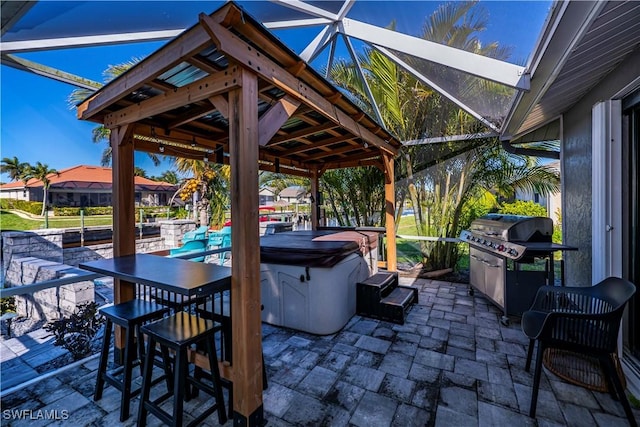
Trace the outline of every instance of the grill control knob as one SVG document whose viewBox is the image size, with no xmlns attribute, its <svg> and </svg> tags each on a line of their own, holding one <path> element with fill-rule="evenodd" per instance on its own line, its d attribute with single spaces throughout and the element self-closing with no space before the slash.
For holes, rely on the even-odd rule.
<svg viewBox="0 0 640 427">
<path fill-rule="evenodd" d="M 505 250 L 505 249 L 504 245 L 500 244 L 497 249 L 501 252 Z"/>
</svg>

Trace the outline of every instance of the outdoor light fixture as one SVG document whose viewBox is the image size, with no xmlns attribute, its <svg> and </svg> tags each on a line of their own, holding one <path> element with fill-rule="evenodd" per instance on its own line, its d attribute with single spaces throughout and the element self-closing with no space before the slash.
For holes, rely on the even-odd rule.
<svg viewBox="0 0 640 427">
<path fill-rule="evenodd" d="M 159 148 L 159 152 L 162 153 L 163 153 L 165 149 L 163 145 L 160 145 Z"/>
</svg>

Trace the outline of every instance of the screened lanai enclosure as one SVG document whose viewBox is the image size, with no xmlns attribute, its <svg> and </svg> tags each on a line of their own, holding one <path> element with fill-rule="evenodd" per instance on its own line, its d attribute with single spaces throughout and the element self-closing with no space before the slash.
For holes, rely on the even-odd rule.
<svg viewBox="0 0 640 427">
<path fill-rule="evenodd" d="M 235 384 L 234 407 L 239 425 L 262 423 L 258 226 L 258 175 L 260 171 L 306 178 L 311 196 L 311 222 L 314 228 L 333 219 L 341 225 L 385 226 L 386 268 L 392 271 L 407 260 L 409 267 L 420 262 L 430 269 L 452 268 L 465 250 L 456 238 L 475 218 L 516 197 L 536 199 L 561 189 L 571 203 L 561 203 L 569 242 L 580 249 L 565 258 L 568 284 L 587 286 L 610 274 L 640 280 L 637 262 L 627 261 L 638 249 L 637 188 L 632 185 L 637 174 L 637 125 L 640 3 L 634 2 L 513 2 L 511 13 L 497 10 L 500 2 L 397 2 L 276 0 L 269 2 L 153 2 L 128 2 L 115 7 L 109 2 L 2 2 L 2 65 L 93 91 L 77 108 L 78 118 L 108 127 L 113 154 L 114 256 L 134 253 L 133 177 L 134 151 L 231 165 L 233 340 L 237 349 L 231 366 L 222 367 Z M 51 59 L 50 51 L 79 52 L 122 45 L 141 46 L 135 65 L 110 82 L 99 82 L 104 62 L 90 75 L 74 61 Z M 640 304 L 636 298 L 625 326 L 624 350 L 637 357 L 640 340 L 636 325 Z M 116 282 L 116 302 L 133 298 L 132 283 Z M 622 188 L 629 188 L 622 196 L 608 197 Z M 420 237 L 409 244 L 404 234 Z M 614 104 L 594 106 L 604 98 Z M 621 141 L 619 145 L 606 146 L 606 140 Z"/>
</svg>

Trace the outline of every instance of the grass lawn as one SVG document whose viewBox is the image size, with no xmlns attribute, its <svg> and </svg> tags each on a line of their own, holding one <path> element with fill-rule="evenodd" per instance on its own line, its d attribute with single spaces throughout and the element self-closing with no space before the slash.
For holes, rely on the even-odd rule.
<svg viewBox="0 0 640 427">
<path fill-rule="evenodd" d="M 414 240 L 398 238 L 397 241 L 397 254 L 399 262 L 407 261 L 413 263 L 417 263 L 422 261 L 422 256 L 418 241 Z M 397 234 L 409 236 L 416 236 L 418 235 L 415 223 L 415 219 L 413 215 L 407 215 L 401 217 L 398 227 Z M 459 270 L 467 270 L 469 267 L 468 244 L 459 243 L 460 249 L 462 255 L 456 267 Z"/>
<path fill-rule="evenodd" d="M 0 211 L 0 230 L 4 231 L 11 230 L 31 230 L 44 228 L 44 219 L 27 219 L 6 211 Z M 49 217 L 49 228 L 65 228 L 80 227 L 80 216 L 75 216 L 71 217 Z M 84 221 L 85 227 L 91 226 L 108 225 L 112 224 L 112 216 L 85 216 Z"/>
</svg>

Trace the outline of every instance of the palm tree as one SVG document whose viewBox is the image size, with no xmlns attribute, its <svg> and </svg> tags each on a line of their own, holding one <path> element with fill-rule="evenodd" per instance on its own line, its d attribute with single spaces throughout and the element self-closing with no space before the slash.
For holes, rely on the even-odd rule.
<svg viewBox="0 0 640 427">
<path fill-rule="evenodd" d="M 321 187 L 326 197 L 325 203 L 329 206 L 340 226 L 372 226 L 380 222 L 384 209 L 384 177 L 381 171 L 374 167 L 362 167 L 360 168 L 339 169 L 328 171 L 321 177 Z"/>
<path fill-rule="evenodd" d="M 24 162 L 20 162 L 17 157 L 14 156 L 13 158 L 6 157 L 2 159 L 0 166 L 0 173 L 7 173 L 12 181 L 16 181 L 20 180 L 24 183 L 23 195 L 26 195 L 27 188 L 27 184 L 31 176 L 31 164 Z"/>
<path fill-rule="evenodd" d="M 17 157 L 14 156 L 13 158 L 6 157 L 1 160 L 0 169 L 0 173 L 6 173 L 12 181 L 16 181 L 21 179 L 27 169 L 28 169 L 29 165 L 28 163 L 20 162 Z"/>
<path fill-rule="evenodd" d="M 49 168 L 49 166 L 38 161 L 35 166 L 31 168 L 31 177 L 41 181 L 43 185 L 43 203 L 41 215 L 45 216 L 45 212 L 47 208 L 47 200 L 48 190 L 51 183 L 50 178 L 52 174 L 58 176 L 59 172 L 55 169 Z"/>
<path fill-rule="evenodd" d="M 147 178 L 147 173 L 143 168 L 136 166 L 134 168 L 134 176 L 138 176 L 140 177 Z"/>
<path fill-rule="evenodd" d="M 97 143 L 107 142 L 107 145 L 101 154 L 101 165 L 106 167 L 110 166 L 112 158 L 112 149 L 110 145 L 110 130 L 101 125 L 92 130 L 92 142 Z M 109 82 L 122 74 L 139 62 L 141 58 L 133 58 L 130 61 L 114 65 L 110 65 L 107 69 L 103 71 L 103 79 L 105 84 Z M 74 109 L 80 103 L 92 95 L 94 91 L 84 88 L 77 88 L 70 93 L 67 99 L 70 108 Z M 160 165 L 160 158 L 156 155 L 152 153 L 147 153 L 155 166 Z"/>
<path fill-rule="evenodd" d="M 228 165 L 222 165 L 196 160 L 177 158 L 175 164 L 177 171 L 186 174 L 190 174 L 192 178 L 184 180 L 179 191 L 182 199 L 186 201 L 195 194 L 194 207 L 194 219 L 198 219 L 201 225 L 210 225 L 219 226 L 224 224 L 225 210 L 229 203 L 230 169 Z"/>
<path fill-rule="evenodd" d="M 156 177 L 152 177 L 152 179 L 159 181 L 166 182 L 172 184 L 178 184 L 179 180 L 178 176 L 174 171 L 168 170 L 164 172 L 161 175 Z"/>
</svg>

